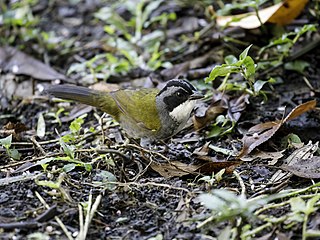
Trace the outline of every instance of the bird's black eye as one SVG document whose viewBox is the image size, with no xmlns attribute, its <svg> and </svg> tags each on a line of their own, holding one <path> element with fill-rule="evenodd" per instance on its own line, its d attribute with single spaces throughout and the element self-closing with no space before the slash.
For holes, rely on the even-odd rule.
<svg viewBox="0 0 320 240">
<path fill-rule="evenodd" d="M 179 97 L 183 96 L 182 95 L 181 92 L 176 92 L 176 96 Z"/>
</svg>

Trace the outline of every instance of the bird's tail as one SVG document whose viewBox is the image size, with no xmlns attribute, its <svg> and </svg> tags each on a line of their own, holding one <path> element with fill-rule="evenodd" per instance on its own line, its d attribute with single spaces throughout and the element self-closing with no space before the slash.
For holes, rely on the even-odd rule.
<svg viewBox="0 0 320 240">
<path fill-rule="evenodd" d="M 46 91 L 47 93 L 55 97 L 68 100 L 72 100 L 77 101 L 81 103 L 97 107 L 101 107 L 99 105 L 99 101 L 96 100 L 101 96 L 101 92 L 91 89 L 83 87 L 70 85 L 58 85 L 50 87 Z"/>
</svg>

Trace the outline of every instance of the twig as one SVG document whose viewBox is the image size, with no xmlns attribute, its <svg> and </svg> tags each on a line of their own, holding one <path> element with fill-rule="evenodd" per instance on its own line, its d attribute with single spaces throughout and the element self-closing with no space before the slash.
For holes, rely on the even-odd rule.
<svg viewBox="0 0 320 240">
<path fill-rule="evenodd" d="M 192 192 L 185 188 L 172 186 L 168 184 L 157 183 L 151 182 L 144 183 L 130 182 L 126 183 L 114 182 L 105 182 L 108 184 L 114 184 L 123 187 L 127 187 L 131 185 L 132 185 L 140 187 L 151 186 L 162 187 L 176 190 L 181 191 L 183 191 L 189 194 L 192 194 Z"/>
<path fill-rule="evenodd" d="M 80 239 L 79 235 L 83 233 L 82 232 L 84 231 L 84 222 L 83 213 L 83 209 L 81 205 L 82 204 L 78 204 L 79 214 L 79 232 L 77 238 L 79 237 Z"/>
<path fill-rule="evenodd" d="M 43 141 L 39 141 L 39 143 L 38 141 L 39 145 L 45 145 L 59 142 L 59 139 L 51 139 L 53 140 Z M 16 145 L 17 146 L 21 145 L 24 146 L 30 146 L 28 145 L 32 146 L 33 144 L 34 143 L 26 142 L 12 142 L 12 145 Z"/>
<path fill-rule="evenodd" d="M 258 74 L 257 78 L 260 78 L 266 75 L 271 72 L 274 72 L 274 70 L 280 67 L 285 63 L 288 62 L 293 61 L 317 47 L 320 43 L 320 37 L 316 37 L 314 40 L 309 43 L 308 43 L 302 48 L 300 50 L 293 53 L 288 57 L 281 62 L 271 67 L 263 72 L 259 74 Z"/>
<path fill-rule="evenodd" d="M 235 177 L 236 177 L 240 185 L 241 189 L 241 195 L 245 196 L 246 192 L 246 188 L 244 182 L 239 173 L 235 170 L 234 169 L 233 173 Z"/>
<path fill-rule="evenodd" d="M 126 144 L 122 146 L 125 147 L 130 147 L 135 148 L 143 152 L 146 152 L 147 153 L 156 155 L 169 162 L 170 162 L 170 159 L 163 155 L 163 154 L 153 151 L 149 150 L 137 145 L 133 144 Z"/>
<path fill-rule="evenodd" d="M 250 236 L 254 236 L 261 231 L 269 227 L 272 227 L 272 223 L 269 222 L 265 224 L 255 228 L 255 229 L 246 232 L 242 235 L 243 239 L 246 239 L 250 237 Z"/>
<path fill-rule="evenodd" d="M 92 205 L 92 195 L 90 192 L 88 203 L 86 215 L 86 218 L 84 224 L 83 223 L 83 214 L 82 207 L 79 203 L 79 218 L 80 228 L 79 233 L 76 239 L 77 240 L 85 240 L 89 229 L 89 226 L 91 222 L 93 217 L 97 210 L 102 198 L 102 196 L 100 193 L 97 197 L 94 203 Z"/>
<path fill-rule="evenodd" d="M 32 173 L 28 173 L 26 174 L 25 174 L 17 176 L 2 178 L 0 180 L 0 186 L 2 186 L 10 184 L 16 182 L 20 182 L 30 180 L 36 179 L 38 177 L 42 175 L 42 173 L 38 174 Z"/>
<path fill-rule="evenodd" d="M 38 148 L 42 155 L 46 155 L 46 153 L 42 147 L 39 143 L 35 138 L 33 135 L 30 139 L 37 148 Z"/>
<path fill-rule="evenodd" d="M 44 159 L 46 158 L 55 157 L 61 155 L 60 153 L 53 153 L 55 154 L 51 154 L 46 156 L 42 156 L 31 159 L 30 159 L 23 161 L 15 162 L 7 165 L 1 166 L 0 165 L 0 170 L 3 169 L 4 169 L 8 168 L 13 167 L 24 164 L 24 163 L 31 162 Z"/>
<path fill-rule="evenodd" d="M 213 216 L 211 216 L 202 222 L 197 225 L 197 228 L 200 229 L 201 228 L 208 223 L 214 220 L 215 216 L 211 215 Z"/>
<path fill-rule="evenodd" d="M 146 173 L 150 166 L 153 162 L 153 161 L 151 158 L 150 161 L 146 167 L 144 168 L 145 169 L 140 171 L 140 167 L 139 169 L 139 173 L 132 179 L 129 179 L 134 182 L 135 182 L 142 176 Z M 139 166 L 138 163 L 137 165 Z M 141 163 L 140 165 L 142 165 Z"/>
<path fill-rule="evenodd" d="M 67 229 L 66 227 L 58 216 L 56 216 L 54 217 L 56 221 L 62 229 L 66 235 L 69 240 L 74 240 L 74 239 L 71 234 Z M 35 191 L 35 194 L 43 205 L 48 209 L 50 209 L 50 207 L 37 191 Z"/>
</svg>

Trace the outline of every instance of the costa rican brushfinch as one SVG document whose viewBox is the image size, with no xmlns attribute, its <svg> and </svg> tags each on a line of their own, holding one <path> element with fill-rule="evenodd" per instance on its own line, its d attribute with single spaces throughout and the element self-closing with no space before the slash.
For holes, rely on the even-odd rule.
<svg viewBox="0 0 320 240">
<path fill-rule="evenodd" d="M 196 90 L 194 86 L 185 80 L 174 79 L 167 82 L 163 89 L 147 89 L 131 90 L 127 89 L 108 92 L 98 91 L 83 87 L 68 85 L 58 85 L 50 87 L 47 92 L 56 97 L 69 100 L 73 100 L 96 107 L 109 114 L 122 125 L 121 126 L 131 137 L 144 139 L 155 140 L 165 139 L 172 136 L 180 131 L 185 125 L 195 105 L 197 99 L 201 98 L 204 96 Z"/>
</svg>

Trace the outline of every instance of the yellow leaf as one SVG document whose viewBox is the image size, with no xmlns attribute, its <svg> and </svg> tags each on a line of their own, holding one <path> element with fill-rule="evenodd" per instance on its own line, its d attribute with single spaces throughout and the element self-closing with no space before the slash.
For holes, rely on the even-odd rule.
<svg viewBox="0 0 320 240">
<path fill-rule="evenodd" d="M 264 24 L 268 22 L 274 23 L 280 25 L 284 25 L 288 24 L 299 15 L 309 0 L 287 0 L 267 8 L 262 9 L 258 11 L 259 19 L 255 12 L 251 12 L 243 14 L 234 15 L 228 16 L 218 16 L 216 20 L 218 26 L 235 26 L 240 27 L 246 29 L 252 29 L 257 28 Z"/>
</svg>

